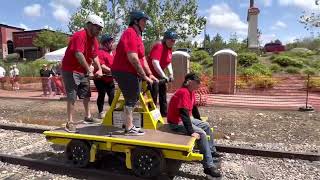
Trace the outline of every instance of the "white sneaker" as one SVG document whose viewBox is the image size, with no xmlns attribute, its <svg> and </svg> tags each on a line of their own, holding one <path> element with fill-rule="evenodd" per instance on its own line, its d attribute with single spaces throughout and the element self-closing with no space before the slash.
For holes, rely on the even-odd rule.
<svg viewBox="0 0 320 180">
<path fill-rule="evenodd" d="M 102 111 L 104 112 L 99 113 L 98 116 L 99 119 L 104 119 L 106 112 Z"/>
</svg>

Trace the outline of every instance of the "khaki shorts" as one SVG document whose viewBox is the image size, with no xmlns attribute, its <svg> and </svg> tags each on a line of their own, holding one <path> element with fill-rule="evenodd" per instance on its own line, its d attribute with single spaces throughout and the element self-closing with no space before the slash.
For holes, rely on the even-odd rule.
<svg viewBox="0 0 320 180">
<path fill-rule="evenodd" d="M 75 102 L 77 98 L 77 96 L 81 99 L 90 98 L 91 96 L 90 85 L 90 81 L 88 77 L 81 73 L 65 71 L 62 71 L 62 75 L 63 81 L 65 85 L 66 94 L 67 96 L 67 100 L 70 101 Z"/>
</svg>

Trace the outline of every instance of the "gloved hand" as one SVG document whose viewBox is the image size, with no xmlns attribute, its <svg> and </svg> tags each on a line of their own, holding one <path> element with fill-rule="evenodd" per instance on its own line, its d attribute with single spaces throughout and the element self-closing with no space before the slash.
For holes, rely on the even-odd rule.
<svg viewBox="0 0 320 180">
<path fill-rule="evenodd" d="M 169 77 L 169 81 L 167 82 L 171 82 L 175 80 L 174 79 L 173 75 L 170 75 Z"/>
</svg>

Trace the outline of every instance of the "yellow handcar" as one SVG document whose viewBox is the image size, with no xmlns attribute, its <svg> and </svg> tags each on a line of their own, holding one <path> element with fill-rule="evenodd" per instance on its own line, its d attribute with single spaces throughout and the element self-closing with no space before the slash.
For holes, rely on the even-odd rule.
<svg viewBox="0 0 320 180">
<path fill-rule="evenodd" d="M 92 125 L 81 124 L 77 125 L 78 133 L 68 133 L 62 128 L 44 132 L 47 140 L 53 143 L 66 146 L 66 154 L 69 161 L 76 167 L 86 167 L 89 163 L 97 160 L 97 154 L 101 151 L 105 151 L 121 153 L 125 153 L 125 159 L 126 167 L 134 172 L 137 176 L 144 177 L 154 177 L 164 172 L 173 173 L 179 168 L 179 164 L 183 161 L 199 161 L 203 159 L 203 155 L 194 151 L 195 143 L 195 138 L 188 136 L 172 132 L 161 116 L 159 111 L 153 101 L 150 93 L 144 81 L 139 99 L 139 104 L 134 111 L 134 120 L 133 122 L 135 126 L 144 128 L 145 134 L 142 136 L 125 136 L 122 127 L 123 121 L 122 116 L 124 104 L 124 100 L 121 96 L 121 92 L 118 88 L 111 106 L 101 124 L 90 124 Z"/>
</svg>

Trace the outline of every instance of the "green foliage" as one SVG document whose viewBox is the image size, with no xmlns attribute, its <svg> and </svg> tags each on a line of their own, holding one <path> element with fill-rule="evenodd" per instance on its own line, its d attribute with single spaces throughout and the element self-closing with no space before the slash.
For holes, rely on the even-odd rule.
<svg viewBox="0 0 320 180">
<path fill-rule="evenodd" d="M 257 76 L 271 76 L 272 74 L 271 70 L 263 64 L 258 63 L 256 64 L 255 64 L 250 67 L 242 67 L 238 68 L 238 71 L 240 75 L 245 77 L 247 79 L 251 79 Z"/>
<path fill-rule="evenodd" d="M 311 77 L 309 81 L 309 88 L 316 89 L 320 90 L 320 77 Z"/>
<path fill-rule="evenodd" d="M 99 15 L 104 21 L 105 26 L 102 31 L 102 33 L 108 33 L 114 36 L 118 34 L 125 26 L 126 25 L 126 21 L 125 21 L 121 24 L 122 23 L 118 23 L 123 20 L 123 16 L 125 16 L 126 15 L 125 8 L 127 1 L 123 0 L 81 0 L 81 5 L 71 17 L 70 21 L 68 25 L 69 30 L 73 33 L 79 30 L 84 27 L 85 27 L 86 19 L 88 15 L 93 13 Z M 109 9 L 108 5 L 110 5 Z"/>
<path fill-rule="evenodd" d="M 45 31 L 41 31 L 33 41 L 33 45 L 37 46 L 38 47 L 44 48 L 57 49 L 62 48 L 66 46 L 68 42 L 68 36 L 65 34 L 61 32 L 57 32 L 48 30 L 43 30 Z"/>
<path fill-rule="evenodd" d="M 8 54 L 5 59 L 7 62 L 14 62 L 19 61 L 20 57 L 21 56 L 17 53 L 11 53 L 13 54 Z"/>
<path fill-rule="evenodd" d="M 314 75 L 318 74 L 318 73 L 317 69 L 313 68 L 307 68 L 303 70 L 303 74 L 310 75 Z"/>
<path fill-rule="evenodd" d="M 290 66 L 286 68 L 285 71 L 290 74 L 300 74 L 300 69 L 296 67 Z"/>
<path fill-rule="evenodd" d="M 198 75 L 199 75 L 203 72 L 203 68 L 202 65 L 196 62 L 191 62 L 190 67 L 190 71 L 197 74 Z"/>
<path fill-rule="evenodd" d="M 282 69 L 281 66 L 280 66 L 277 64 L 271 64 L 270 66 L 270 70 L 274 73 L 281 72 Z"/>
<path fill-rule="evenodd" d="M 274 86 L 277 82 L 277 81 L 270 77 L 266 76 L 257 76 L 259 77 L 255 77 L 252 81 L 253 82 L 251 82 L 255 89 L 256 88 L 270 88 L 274 87 Z"/>
<path fill-rule="evenodd" d="M 191 61 L 194 62 L 199 62 L 199 63 L 204 60 L 208 58 L 210 58 L 210 57 L 209 53 L 203 50 L 198 50 L 200 51 L 193 51 L 191 55 Z"/>
<path fill-rule="evenodd" d="M 254 64 L 259 62 L 257 55 L 254 53 L 242 53 L 238 55 L 238 62 L 240 66 L 247 67 L 252 66 Z"/>
<path fill-rule="evenodd" d="M 302 68 L 303 66 L 303 62 L 301 60 L 295 59 L 291 57 L 283 55 L 278 55 L 280 56 L 277 56 L 273 59 L 272 60 L 273 63 L 276 63 L 283 67 L 293 66 L 294 67 Z"/>
</svg>

